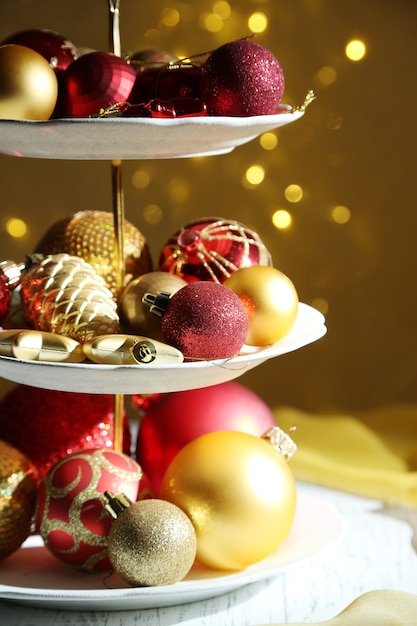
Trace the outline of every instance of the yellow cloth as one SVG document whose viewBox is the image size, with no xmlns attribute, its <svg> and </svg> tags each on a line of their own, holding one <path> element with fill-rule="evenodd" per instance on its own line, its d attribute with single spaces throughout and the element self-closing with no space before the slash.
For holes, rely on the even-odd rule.
<svg viewBox="0 0 417 626">
<path fill-rule="evenodd" d="M 364 413 L 357 417 L 349 415 L 314 415 L 289 407 L 281 407 L 273 410 L 278 425 L 286 432 L 295 426 L 296 430 L 291 435 L 298 447 L 297 452 L 290 461 L 290 465 L 297 479 L 328 487 L 342 490 L 359 495 L 383 500 L 388 503 L 400 503 L 417 507 L 417 407 L 393 406 Z"/>
<path fill-rule="evenodd" d="M 338 615 L 332 619 L 322 622 L 315 622 L 316 626 L 417 626 L 417 596 L 413 594 L 405 592 L 392 590 L 377 590 L 365 593 L 354 601 Z M 292 623 L 286 626 L 303 626 L 300 624 Z"/>
</svg>

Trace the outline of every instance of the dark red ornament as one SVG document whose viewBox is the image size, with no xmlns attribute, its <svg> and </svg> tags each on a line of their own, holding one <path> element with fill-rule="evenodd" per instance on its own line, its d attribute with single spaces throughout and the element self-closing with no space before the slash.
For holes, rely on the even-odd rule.
<svg viewBox="0 0 417 626">
<path fill-rule="evenodd" d="M 63 117 L 87 117 L 95 115 L 117 103 L 129 101 L 130 96 L 136 77 L 136 71 L 126 60 L 110 53 L 95 51 L 81 56 L 68 67 L 61 77 L 60 92 L 57 113 Z"/>
<path fill-rule="evenodd" d="M 274 55 L 266 48 L 248 39 L 242 39 L 225 44 L 213 51 L 201 67 L 201 91 L 200 96 L 206 104 L 209 115 L 224 116 L 251 116 L 275 114 L 278 109 L 285 87 L 283 70 Z"/>
<path fill-rule="evenodd" d="M 214 217 L 189 222 L 171 236 L 162 248 L 159 259 L 159 269 L 175 274 L 189 283 L 202 280 L 207 280 L 222 283 L 234 272 L 242 267 L 248 267 L 254 265 L 261 265 L 272 266 L 271 255 L 257 233 L 238 222 Z"/>
<path fill-rule="evenodd" d="M 40 389 L 24 385 L 17 385 L 0 400 L 0 438 L 18 449 L 27 456 L 37 468 L 40 478 L 59 460 L 72 452 L 85 449 L 100 447 L 111 449 L 113 442 L 114 399 L 112 395 L 102 395 L 73 393 Z M 130 433 L 126 417 L 124 414 L 123 450 L 127 455 L 130 450 Z"/>
<path fill-rule="evenodd" d="M 52 30 L 37 28 L 32 28 L 19 31 L 12 34 L 2 41 L 0 45 L 9 44 L 16 44 L 25 46 L 37 52 L 43 56 L 54 70 L 59 74 L 65 70 L 72 62 L 80 56 L 80 52 L 72 42 L 62 35 Z"/>
<path fill-rule="evenodd" d="M 123 104 L 116 108 L 116 112 L 120 111 L 122 117 L 141 117 L 164 118 L 189 117 L 203 116 L 207 115 L 207 110 L 205 104 L 198 98 L 175 98 L 168 100 L 154 99 L 145 104 L 137 104 L 135 105 Z"/>
<path fill-rule="evenodd" d="M 8 278 L 4 272 L 0 268 L 0 325 L 2 325 L 9 311 L 11 298 L 9 288 L 8 282 Z"/>
<path fill-rule="evenodd" d="M 146 68 L 139 71 L 129 101 L 132 104 L 137 104 L 146 103 L 154 99 L 165 100 L 169 100 L 179 98 L 191 98 L 198 99 L 200 95 L 200 70 L 199 66 L 188 64 L 178 63 Z"/>
</svg>

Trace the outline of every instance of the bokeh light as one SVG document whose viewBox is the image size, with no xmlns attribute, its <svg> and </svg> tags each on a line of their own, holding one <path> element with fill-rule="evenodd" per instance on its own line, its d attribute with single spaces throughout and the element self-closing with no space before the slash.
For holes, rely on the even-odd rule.
<svg viewBox="0 0 417 626">
<path fill-rule="evenodd" d="M 350 221 L 351 217 L 351 212 L 346 206 L 342 205 L 338 205 L 333 207 L 331 211 L 331 218 L 335 223 L 340 224 L 345 224 Z"/>
<path fill-rule="evenodd" d="M 292 217 L 290 213 L 285 209 L 277 209 L 272 216 L 272 222 L 275 227 L 280 230 L 285 230 L 291 227 L 292 223 Z"/>
<path fill-rule="evenodd" d="M 268 18 L 264 13 L 260 12 L 255 12 L 249 17 L 248 22 L 248 27 L 252 33 L 261 33 L 265 31 L 268 25 Z"/>
<path fill-rule="evenodd" d="M 256 186 L 260 184 L 264 181 L 265 175 L 265 170 L 263 166 L 258 164 L 252 164 L 246 171 L 244 177 L 244 181 L 251 186 Z"/>
<path fill-rule="evenodd" d="M 12 237 L 16 238 L 20 238 L 24 236 L 27 232 L 27 226 L 26 222 L 19 218 L 9 218 L 6 223 L 5 228 L 8 234 Z"/>
<path fill-rule="evenodd" d="M 366 45 L 363 40 L 357 39 L 352 39 L 346 44 L 345 51 L 346 57 L 350 60 L 355 62 L 360 61 L 365 57 L 366 53 Z"/>
<path fill-rule="evenodd" d="M 272 132 L 266 132 L 261 135 L 259 139 L 260 144 L 264 150 L 269 150 L 267 151 L 273 150 L 277 147 L 278 143 L 278 137 L 276 133 Z"/>
<path fill-rule="evenodd" d="M 300 185 L 296 184 L 290 184 L 285 188 L 284 193 L 285 197 L 289 202 L 294 203 L 300 202 L 303 197 L 303 191 Z"/>
</svg>

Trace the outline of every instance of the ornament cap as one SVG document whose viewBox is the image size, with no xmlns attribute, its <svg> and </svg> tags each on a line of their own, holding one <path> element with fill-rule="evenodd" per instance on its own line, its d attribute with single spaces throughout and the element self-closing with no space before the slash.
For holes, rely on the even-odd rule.
<svg viewBox="0 0 417 626">
<path fill-rule="evenodd" d="M 150 312 L 157 316 L 162 317 L 166 310 L 172 294 L 162 291 L 158 291 L 156 295 L 151 293 L 145 293 L 142 298 L 142 302 L 150 307 Z"/>
<path fill-rule="evenodd" d="M 121 493 L 116 495 L 112 492 L 106 491 L 104 493 L 105 500 L 104 505 L 105 508 L 115 520 L 118 518 L 124 510 L 131 506 L 133 503 L 125 494 Z"/>
<path fill-rule="evenodd" d="M 277 426 L 273 426 L 267 431 L 262 436 L 262 438 L 268 441 L 287 462 L 297 451 L 297 447 L 295 443 L 287 433 Z M 295 426 L 291 430 L 295 430 Z"/>
<path fill-rule="evenodd" d="M 22 271 L 24 271 L 25 267 L 25 263 L 16 263 L 11 260 L 5 260 L 0 262 L 0 268 L 8 279 L 8 284 L 9 288 L 13 289 L 19 284 Z"/>
</svg>

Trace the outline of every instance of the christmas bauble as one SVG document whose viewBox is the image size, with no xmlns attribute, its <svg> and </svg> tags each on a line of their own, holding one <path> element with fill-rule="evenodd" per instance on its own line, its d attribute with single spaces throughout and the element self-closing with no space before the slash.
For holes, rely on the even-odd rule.
<svg viewBox="0 0 417 626">
<path fill-rule="evenodd" d="M 221 283 L 239 268 L 255 265 L 272 265 L 271 257 L 269 252 L 257 233 L 238 222 L 212 217 L 189 222 L 171 236 L 162 247 L 159 260 L 159 269 L 178 275 L 189 283 L 200 280 L 208 280 Z"/>
<path fill-rule="evenodd" d="M 94 337 L 106 334 L 113 334 L 119 332 L 119 320 L 116 303 L 104 280 L 89 263 L 85 262 L 82 258 L 63 253 L 43 256 L 32 255 L 21 281 L 21 293 L 23 309 L 27 320 L 38 330 L 55 333 L 70 337 L 81 343 Z"/>
<path fill-rule="evenodd" d="M 5 273 L 0 268 L 0 325 L 2 325 L 9 311 L 11 297 L 8 283 L 8 279 Z"/>
<path fill-rule="evenodd" d="M 10 555 L 18 549 L 30 533 L 32 520 L 35 508 L 37 480 L 37 473 L 33 464 L 17 449 L 4 441 L 0 440 L 0 560 Z"/>
<path fill-rule="evenodd" d="M 128 101 L 136 78 L 136 71 L 125 59 L 106 52 L 96 51 L 82 55 L 70 64 L 61 77 L 60 86 L 60 94 L 58 106 L 58 114 L 63 117 L 88 117 L 99 113 L 117 103 Z"/>
<path fill-rule="evenodd" d="M 52 69 L 54 69 L 58 74 L 67 68 L 80 54 L 80 53 L 73 43 L 65 37 L 57 32 L 52 30 L 39 28 L 30 28 L 13 33 L 3 40 L 0 45 L 9 44 L 16 44 L 28 47 L 42 55 L 47 61 Z"/>
<path fill-rule="evenodd" d="M 240 39 L 221 46 L 212 52 L 201 68 L 201 98 L 206 104 L 209 115 L 232 116 L 248 116 L 276 114 L 284 91 L 284 75 L 281 66 L 271 51 L 257 43 L 248 39 Z"/>
<path fill-rule="evenodd" d="M 168 466 L 174 457 L 187 443 L 206 433 L 221 430 L 234 430 L 260 436 L 275 424 L 273 413 L 257 394 L 237 382 L 228 382 L 206 388 L 161 394 L 150 403 L 141 420 L 137 437 L 136 458 L 148 477 L 155 495 L 159 494 L 161 482 Z M 132 398 L 135 407 L 137 395 Z"/>
<path fill-rule="evenodd" d="M 119 300 L 119 312 L 121 319 L 122 326 L 127 332 L 146 336 L 161 341 L 165 341 L 161 329 L 160 318 L 152 314 L 149 307 L 141 301 L 143 297 L 147 292 L 154 293 L 160 291 L 167 292 L 171 294 L 175 293 L 188 283 L 178 276 L 159 271 L 146 273 L 132 280 L 123 291 Z"/>
<path fill-rule="evenodd" d="M 188 284 L 172 295 L 165 312 L 161 319 L 161 329 L 166 343 L 172 345 L 182 352 L 185 359 L 215 359 L 230 358 L 237 355 L 245 342 L 248 329 L 248 317 L 244 306 L 238 296 L 224 285 L 207 281 L 201 281 Z"/>
<path fill-rule="evenodd" d="M 134 66 L 136 70 L 142 70 L 151 67 L 160 67 L 174 62 L 178 62 L 178 57 L 168 51 L 154 48 L 146 48 L 135 52 L 128 55 L 126 58 L 129 63 Z"/>
<path fill-rule="evenodd" d="M 197 560 L 211 568 L 229 570 L 240 570 L 266 557 L 277 550 L 289 533 L 295 516 L 296 502 L 296 487 L 293 475 L 286 461 L 267 440 L 246 433 L 227 431 L 218 431 L 203 435 L 187 444 L 175 457 L 169 466 L 163 480 L 161 491 L 161 498 L 172 502 L 184 510 L 193 523 L 197 537 Z"/>
<path fill-rule="evenodd" d="M 224 284 L 237 294 L 246 308 L 249 320 L 249 328 L 246 341 L 247 345 L 264 346 L 277 342 L 285 336 L 293 326 L 297 316 L 298 308 L 298 295 L 294 285 L 288 277 L 277 269 L 270 267 L 252 266 L 254 267 L 241 269 L 227 279 Z"/>
<path fill-rule="evenodd" d="M 44 477 L 39 487 L 37 517 L 37 526 L 47 548 L 59 559 L 83 571 L 96 572 L 111 568 L 107 553 L 108 535 L 112 520 L 106 513 L 104 507 L 104 492 L 124 492 L 131 501 L 136 501 L 142 471 L 138 464 L 126 455 L 107 448 L 97 448 L 76 452 L 68 455 L 51 468 Z"/>
<path fill-rule="evenodd" d="M 57 101 L 58 89 L 58 81 L 55 73 L 46 60 L 36 51 L 21 45 L 7 44 L 0 47 L 0 118 L 34 120 L 48 120 L 53 112 Z"/>
<path fill-rule="evenodd" d="M 114 399 L 109 395 L 73 393 L 40 389 L 24 385 L 17 385 L 0 399 L 0 438 L 22 451 L 36 467 L 40 478 L 62 458 L 75 451 L 93 447 L 112 448 L 113 441 Z M 123 420 L 123 450 L 128 454 L 130 449 L 130 432 L 125 414 Z"/>
<path fill-rule="evenodd" d="M 111 212 L 92 210 L 86 210 L 77 212 L 56 222 L 49 227 L 35 247 L 34 251 L 45 255 L 50 254 L 65 253 L 80 257 L 93 266 L 97 273 L 105 279 L 107 286 L 116 298 L 118 294 L 116 242 L 114 227 L 114 218 Z M 124 244 L 123 257 L 125 280 L 125 284 L 129 283 L 132 279 L 151 270 L 152 266 L 149 250 L 145 237 L 130 221 L 124 220 Z"/>
<path fill-rule="evenodd" d="M 174 584 L 184 578 L 194 563 L 196 552 L 196 536 L 194 528 L 190 520 L 182 510 L 170 502 L 154 499 L 149 499 L 127 505 L 117 516 L 111 527 L 108 540 L 108 552 L 110 561 L 116 573 L 133 586 L 157 586 Z M 115 498 L 110 498 L 110 507 L 112 502 Z M 120 510 L 119 502 L 115 507 Z"/>
<path fill-rule="evenodd" d="M 200 71 L 199 67 L 191 64 L 185 64 L 180 63 L 168 63 L 158 66 L 142 68 L 137 75 L 134 87 L 128 100 L 132 104 L 146 103 L 155 99 L 170 100 L 180 98 L 198 98 L 200 91 Z"/>
</svg>

